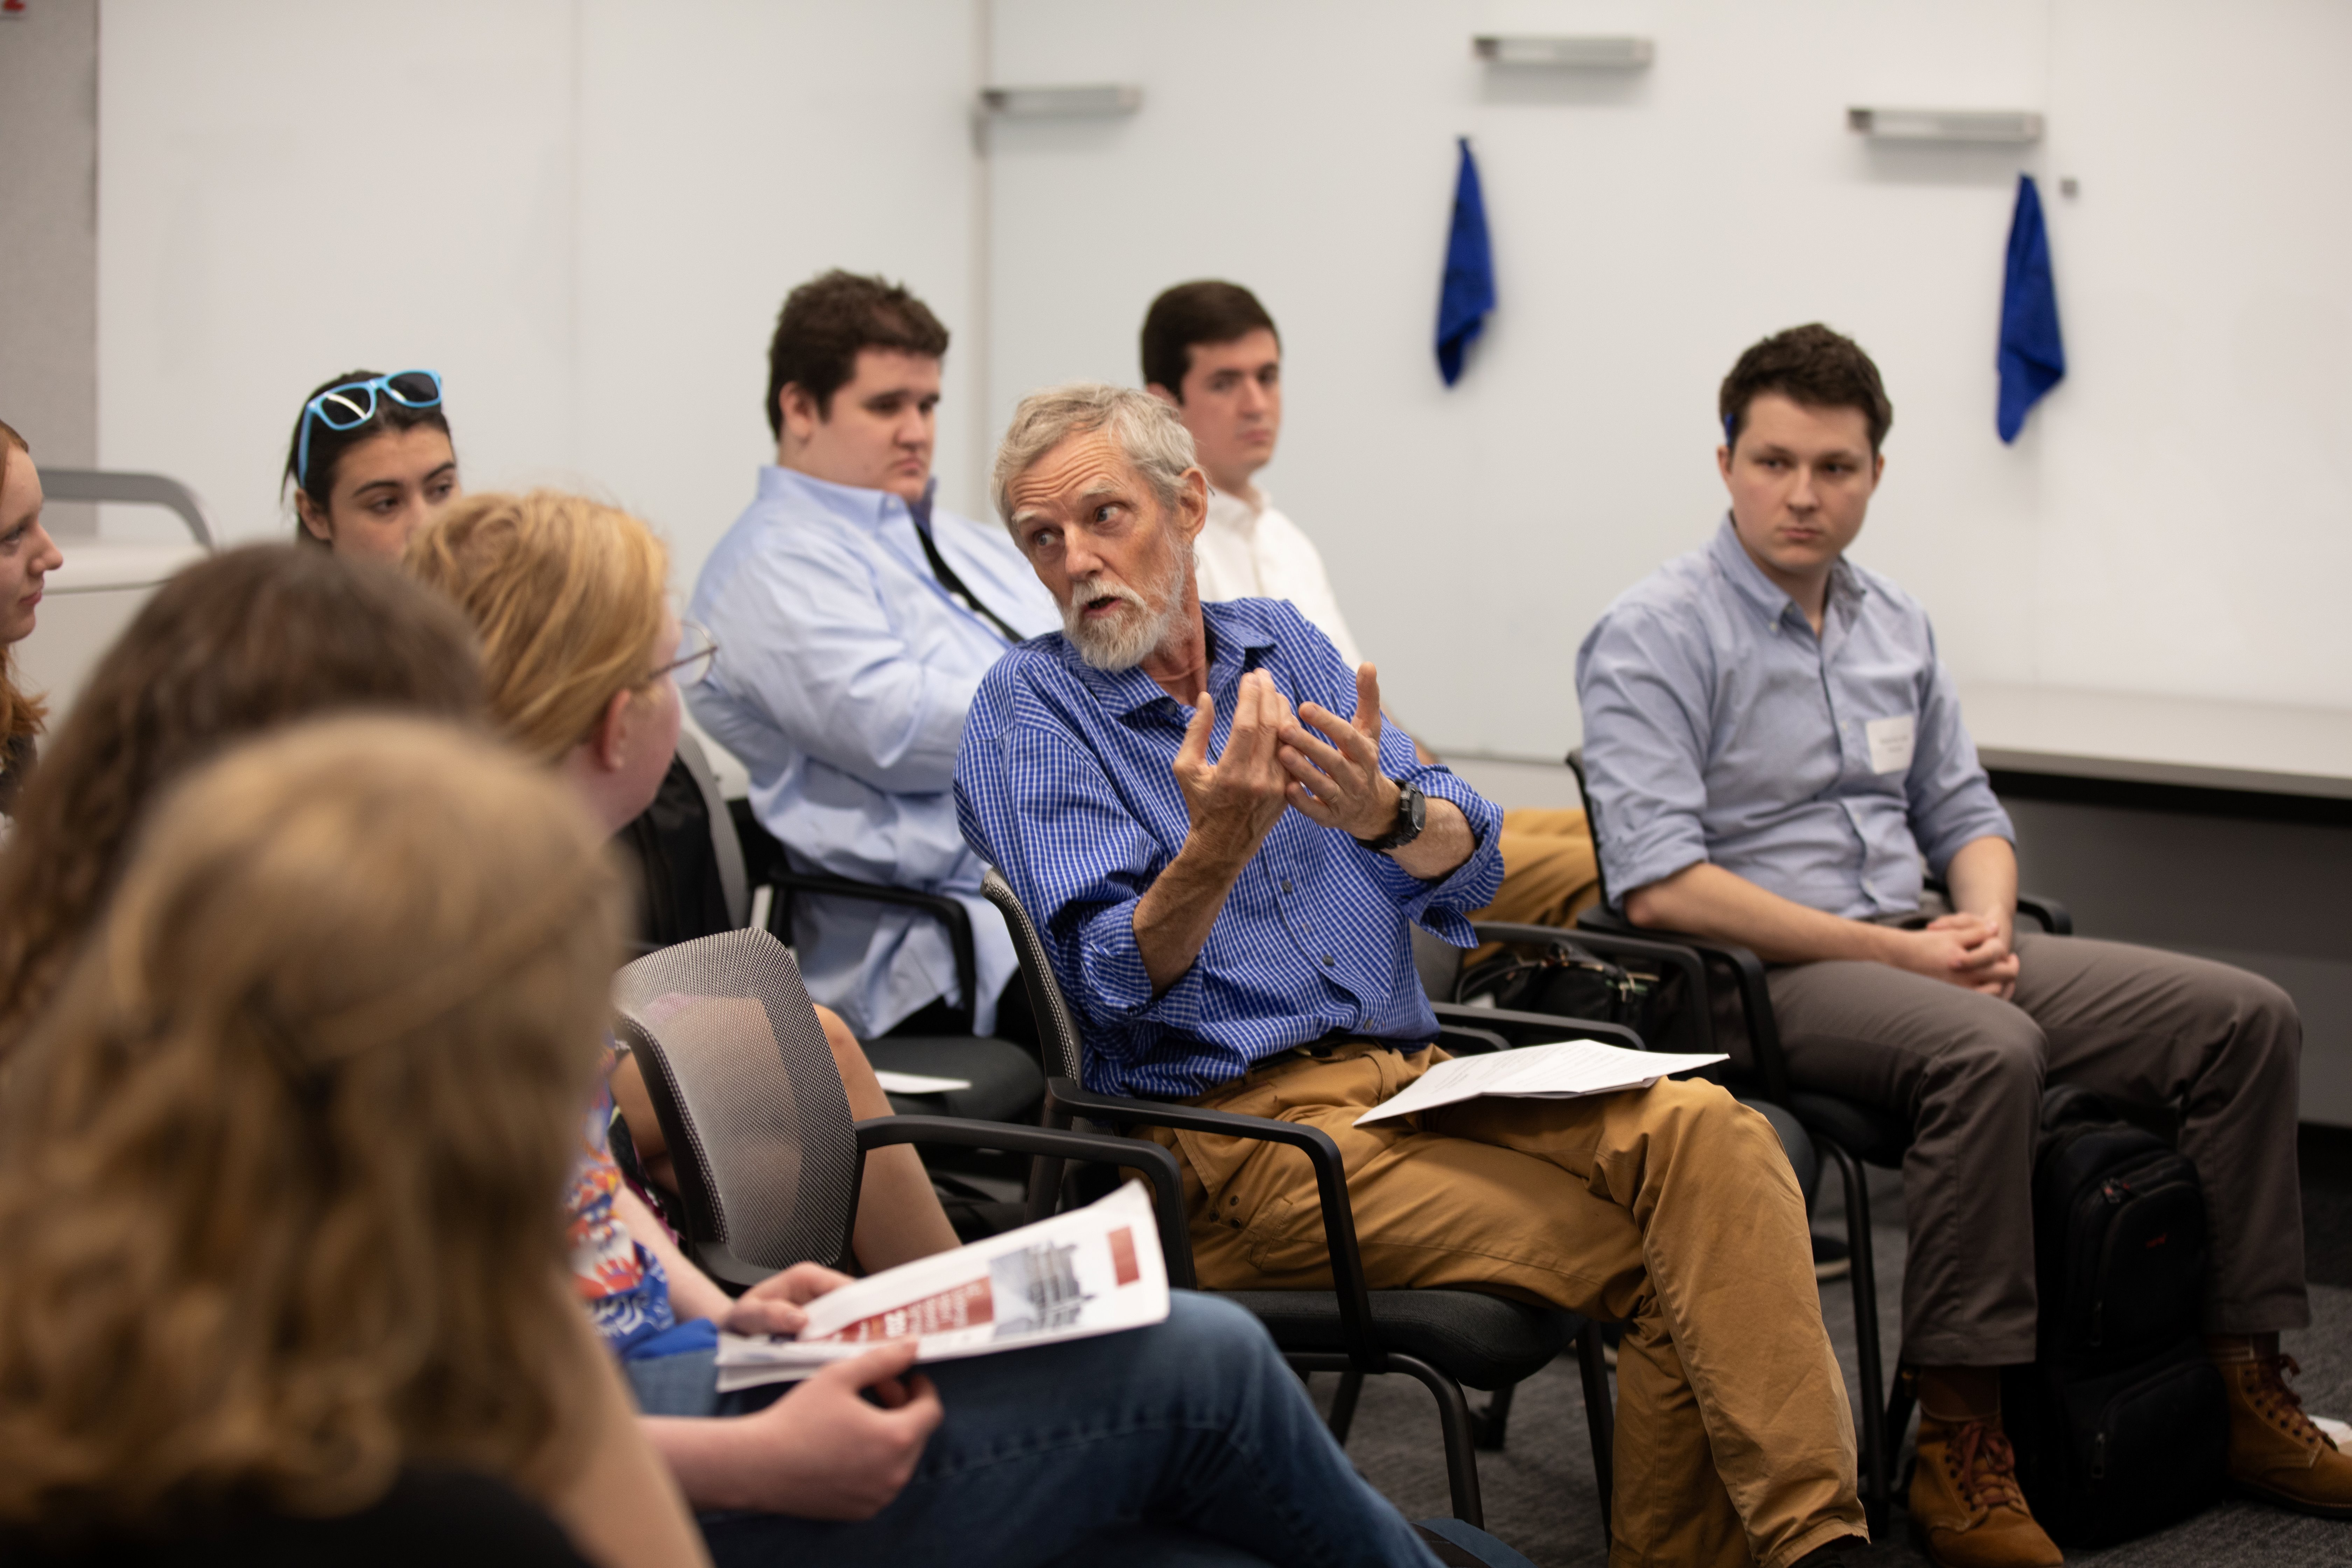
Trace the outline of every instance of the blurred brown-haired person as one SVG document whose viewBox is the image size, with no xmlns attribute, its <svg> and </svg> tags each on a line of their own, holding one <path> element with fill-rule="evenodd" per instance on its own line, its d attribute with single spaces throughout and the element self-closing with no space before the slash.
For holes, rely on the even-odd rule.
<svg viewBox="0 0 2352 1568">
<path fill-rule="evenodd" d="M 254 742 L 184 780 L 155 811 L 100 923 L 14 1062 L 0 1103 L 0 1553 L 12 1562 L 290 1561 L 667 1563 L 700 1560 L 693 1530 L 567 1287 L 557 1205 L 597 1058 L 608 976 L 621 952 L 622 891 L 595 823 L 545 774 L 479 736 L 410 718 L 332 719 Z"/>
<path fill-rule="evenodd" d="M 478 715 L 483 698 L 472 633 L 454 608 L 392 567 L 287 545 L 255 545 L 226 552 L 189 566 L 156 591 L 99 663 L 17 806 L 16 833 L 0 859 L 0 1061 L 45 1003 L 113 885 L 141 816 L 163 785 L 234 741 L 303 716 L 361 707 L 465 719 Z"/>
<path fill-rule="evenodd" d="M 0 422 L 0 820 L 8 816 L 30 767 L 46 714 L 45 703 L 17 687 L 12 646 L 34 631 L 47 573 L 61 565 L 64 558 L 40 521 L 44 493 L 25 437 L 5 422 Z"/>
</svg>

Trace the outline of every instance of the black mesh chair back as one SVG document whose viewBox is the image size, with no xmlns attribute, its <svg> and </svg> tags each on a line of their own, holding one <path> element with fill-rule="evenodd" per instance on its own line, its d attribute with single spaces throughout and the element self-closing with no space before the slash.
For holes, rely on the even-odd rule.
<svg viewBox="0 0 2352 1568">
<path fill-rule="evenodd" d="M 1018 957 L 1020 973 L 1037 1024 L 1044 1062 L 1048 1077 L 1081 1081 L 1082 1039 L 1075 1019 L 1058 985 L 1051 983 L 1051 960 L 1039 934 L 1008 882 L 993 866 L 984 871 L 982 893 L 1003 915 Z"/>
<path fill-rule="evenodd" d="M 803 1258 L 834 1262 L 845 1258 L 863 1163 L 840 1074 L 790 951 L 764 931 L 733 931 L 690 941 L 637 959 L 615 976 L 614 996 L 622 1038 L 636 1055 L 677 1173 L 689 1254 L 721 1281 L 745 1286 Z"/>
</svg>

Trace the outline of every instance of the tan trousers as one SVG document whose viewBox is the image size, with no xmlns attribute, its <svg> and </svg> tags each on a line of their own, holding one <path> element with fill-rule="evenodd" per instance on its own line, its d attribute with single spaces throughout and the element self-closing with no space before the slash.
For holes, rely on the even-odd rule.
<svg viewBox="0 0 2352 1568">
<path fill-rule="evenodd" d="M 1611 1564 L 1786 1564 L 1839 1535 L 1864 1533 L 1847 1397 L 1821 1318 L 1802 1201 L 1780 1142 L 1766 1121 L 1712 1084 L 1667 1082 L 1646 1090 L 1575 1100 L 1482 1100 L 1398 1122 L 1353 1127 L 1354 1119 L 1446 1058 L 1433 1046 L 1409 1057 L 1386 1045 L 1357 1042 L 1322 1059 L 1287 1054 L 1195 1102 L 1208 1108 L 1321 1127 L 1340 1148 L 1367 1274 L 1374 1288 L 1467 1286 L 1622 1321 Z M 1208 1288 L 1328 1289 L 1331 1278 L 1313 1176 L 1303 1154 L 1254 1141 L 1154 1130 L 1181 1160 L 1200 1279 Z"/>
<path fill-rule="evenodd" d="M 1504 865 L 1504 880 L 1493 904 L 1470 917 L 1476 920 L 1570 927 L 1578 914 L 1599 902 L 1599 872 L 1586 814 L 1582 810 L 1520 808 L 1505 812 L 1498 844 Z"/>
</svg>

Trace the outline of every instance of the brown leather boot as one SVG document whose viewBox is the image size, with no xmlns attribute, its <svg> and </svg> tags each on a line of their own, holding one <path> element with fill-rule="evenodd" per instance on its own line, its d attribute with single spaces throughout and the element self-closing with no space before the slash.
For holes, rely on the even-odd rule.
<svg viewBox="0 0 2352 1568">
<path fill-rule="evenodd" d="M 2061 1552 L 2032 1516 L 2015 1479 L 2013 1453 L 1997 1417 L 1948 1423 L 1922 1411 L 1919 1427 L 1916 1467 L 1907 1500 L 1910 1518 L 1916 1542 L 1933 1561 L 1946 1568 L 2053 1568 L 2064 1561 Z"/>
<path fill-rule="evenodd" d="M 2283 1375 L 2300 1372 L 2292 1356 L 2262 1356 L 2250 1352 L 2242 1356 L 2215 1355 L 2214 1363 L 2225 1381 L 2230 1415 L 2229 1476 L 2236 1485 L 2284 1507 L 2324 1517 L 2352 1518 L 2352 1460 L 2302 1411 L 2300 1396 L 2286 1385 Z"/>
</svg>

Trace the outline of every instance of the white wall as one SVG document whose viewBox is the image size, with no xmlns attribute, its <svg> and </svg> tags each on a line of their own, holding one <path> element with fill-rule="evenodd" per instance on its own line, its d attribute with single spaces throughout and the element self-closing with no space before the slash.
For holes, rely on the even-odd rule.
<svg viewBox="0 0 2352 1568">
<path fill-rule="evenodd" d="M 1131 80 L 1148 94 L 1132 120 L 1000 127 L 994 135 L 992 416 L 1036 384 L 1079 374 L 1133 381 L 1143 307 L 1167 283 L 1210 274 L 1250 283 L 1284 328 L 1288 424 L 1267 486 L 1318 542 L 1394 709 L 1438 745 L 1554 759 L 1574 739 L 1573 650 L 1607 601 L 1665 556 L 1704 541 L 1722 503 L 1712 467 L 1715 387 L 1740 348 L 1772 329 L 1820 317 L 1856 335 L 1880 362 L 1898 409 L 1885 482 L 1858 554 L 1919 592 L 1961 677 L 2351 707 L 2352 620 L 2337 609 L 2352 551 L 2352 319 L 2327 280 L 2352 237 L 2352 104 L 2336 87 L 2352 63 L 2352 10 L 2320 0 L 1831 0 L 1437 4 L 1425 0 L 1192 0 L 1181 6 L 995 0 L 994 74 L 1005 82 Z M 1993 435 L 1994 351 L 2004 241 L 2019 169 L 2042 181 L 2073 374 L 2011 449 Z M 1429 348 L 1459 133 L 1472 136 L 1484 177 L 1502 302 L 1457 389 L 1443 389 Z M 2041 108 L 2051 131 L 2036 148 L 1875 147 L 1843 128 L 1847 104 Z M 1638 32 L 1656 38 L 1657 64 L 1640 74 L 1495 71 L 1472 60 L 1470 36 L 1482 31 Z"/>
<path fill-rule="evenodd" d="M 230 538 L 281 537 L 290 526 L 276 483 L 303 393 L 352 364 L 440 369 L 466 481 L 473 489 L 544 479 L 585 485 L 642 511 L 671 538 L 680 586 L 751 494 L 754 468 L 773 453 L 761 412 L 767 338 L 786 289 L 832 264 L 902 276 L 955 328 L 971 320 L 973 11 L 966 0 L 880 0 L 851 7 L 805 0 L 635 5 L 614 0 L 413 0 L 395 7 L 329 7 L 290 0 L 107 0 L 100 44 L 100 447 L 108 466 L 163 469 L 193 483 Z M 971 469 L 973 373 L 951 352 L 940 466 L 950 485 Z"/>
<path fill-rule="evenodd" d="M 2336 610 L 2352 549 L 2352 318 L 2335 276 L 2352 234 L 2352 7 L 2315 0 L 1192 0 L 1177 6 L 1079 0 L 709 0 L 656 7 L 608 0 L 425 1 L 365 10 L 278 0 L 107 0 L 100 36 L 100 440 L 101 460 L 190 479 L 235 538 L 283 531 L 276 479 L 301 393 L 350 364 L 442 369 L 468 484 L 587 483 L 646 513 L 674 539 L 682 584 L 743 500 L 770 442 L 759 410 L 765 335 L 790 285 L 833 263 L 905 277 L 955 329 L 939 466 L 949 503 L 973 509 L 986 447 L 1022 391 L 1077 374 L 1135 378 L 1135 332 L 1150 295 L 1184 277 L 1230 275 L 1258 289 L 1285 328 L 1291 417 L 1269 487 L 1318 541 L 1396 709 L 1442 747 L 1553 758 L 1575 737 L 1572 649 L 1611 596 L 1712 526 L 1713 389 L 1738 349 L 1770 329 L 1819 316 L 1857 334 L 1885 366 L 1898 409 L 1885 486 L 1859 553 L 1920 592 L 1962 677 L 2352 708 L 2352 620 Z M 2043 177 L 2073 372 L 2013 449 L 1992 436 L 1994 331 L 2012 183 L 2021 166 Z M 1428 347 L 1459 132 L 1474 137 L 1487 187 L 1502 303 L 1459 388 L 1440 386 Z M 1874 147 L 1843 129 L 1854 102 L 2040 107 L 2050 136 L 2027 150 Z M 1149 98 L 1131 119 L 996 125 L 983 184 L 966 116 L 984 51 L 996 81 L 1139 81 Z M 1477 30 L 1639 31 L 1658 40 L 1656 66 L 1634 75 L 1492 71 L 1470 58 Z"/>
</svg>

